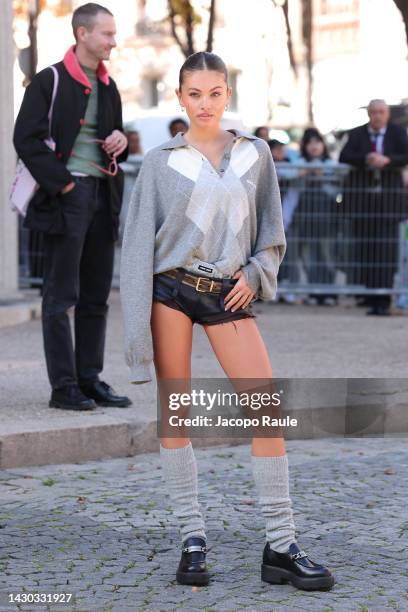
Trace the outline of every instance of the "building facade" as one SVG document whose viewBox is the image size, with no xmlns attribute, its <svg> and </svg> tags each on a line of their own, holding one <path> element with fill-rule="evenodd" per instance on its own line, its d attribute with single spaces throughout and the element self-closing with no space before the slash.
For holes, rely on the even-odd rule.
<svg viewBox="0 0 408 612">
<path fill-rule="evenodd" d="M 347 129 L 363 123 L 367 117 L 364 108 L 370 99 L 381 98 L 392 104 L 397 104 L 407 97 L 408 68 L 407 49 L 403 20 L 393 0 L 313 0 L 313 107 L 316 124 L 325 132 L 335 129 Z"/>
</svg>

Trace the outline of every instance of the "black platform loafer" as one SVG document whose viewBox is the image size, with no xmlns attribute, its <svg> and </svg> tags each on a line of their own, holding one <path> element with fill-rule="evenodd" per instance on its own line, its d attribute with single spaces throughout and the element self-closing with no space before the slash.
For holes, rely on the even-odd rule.
<svg viewBox="0 0 408 612">
<path fill-rule="evenodd" d="M 82 392 L 89 398 L 93 399 L 99 406 L 106 407 L 129 407 L 132 403 L 128 397 L 117 395 L 113 388 L 103 381 L 96 381 L 90 384 L 81 384 L 80 387 Z"/>
<path fill-rule="evenodd" d="M 187 539 L 183 545 L 181 558 L 176 575 L 177 582 L 180 584 L 202 586 L 208 585 L 209 580 L 209 576 L 206 565 L 206 543 L 203 538 L 194 536 Z"/>
<path fill-rule="evenodd" d="M 95 401 L 84 395 L 76 384 L 70 384 L 52 391 L 51 398 L 49 402 L 49 407 L 61 409 L 80 411 L 89 411 L 97 408 Z"/>
<path fill-rule="evenodd" d="M 305 590 L 330 590 L 334 584 L 334 577 L 328 569 L 311 561 L 305 552 L 301 550 L 296 543 L 292 543 L 287 553 L 280 553 L 272 550 L 268 542 L 264 548 L 261 575 L 263 581 L 274 584 L 290 583 L 297 588 Z"/>
</svg>

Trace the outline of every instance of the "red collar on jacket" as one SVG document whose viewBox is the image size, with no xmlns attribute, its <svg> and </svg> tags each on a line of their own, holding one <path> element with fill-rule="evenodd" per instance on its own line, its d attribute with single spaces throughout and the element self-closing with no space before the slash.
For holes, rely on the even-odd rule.
<svg viewBox="0 0 408 612">
<path fill-rule="evenodd" d="M 91 84 L 88 78 L 82 69 L 74 52 L 76 46 L 74 45 L 69 48 L 64 57 L 63 61 L 64 65 L 71 77 L 86 87 L 91 88 Z M 100 60 L 97 70 L 97 76 L 102 83 L 109 86 L 109 77 L 107 69 L 103 62 Z"/>
</svg>

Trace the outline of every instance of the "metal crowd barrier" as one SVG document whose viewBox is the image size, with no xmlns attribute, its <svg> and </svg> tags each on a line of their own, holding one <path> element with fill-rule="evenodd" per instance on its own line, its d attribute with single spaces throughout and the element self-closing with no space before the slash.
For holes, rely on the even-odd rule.
<svg viewBox="0 0 408 612">
<path fill-rule="evenodd" d="M 320 296 L 393 294 L 408 307 L 408 196 L 401 169 L 394 169 L 386 171 L 355 169 L 342 163 L 275 163 L 281 191 L 284 224 L 287 240 L 287 251 L 279 273 L 279 294 L 301 294 Z M 20 282 L 22 286 L 41 286 L 43 265 L 41 234 L 30 232 L 20 225 Z M 114 272 L 114 286 L 118 286 L 120 247 L 130 194 L 141 164 L 140 160 L 132 164 L 124 164 L 125 178 L 124 204 L 121 215 L 121 226 Z"/>
<path fill-rule="evenodd" d="M 395 294 L 408 297 L 408 194 L 401 169 L 377 170 L 360 169 L 331 162 L 275 163 L 281 191 L 283 215 L 287 242 L 287 251 L 279 273 L 279 293 L 335 296 L 340 294 L 357 295 L 386 295 Z"/>
<path fill-rule="evenodd" d="M 22 219 L 19 216 L 18 223 L 19 253 L 19 284 L 21 289 L 27 288 L 42 287 L 43 265 L 43 240 L 42 233 L 31 231 L 23 227 Z"/>
</svg>

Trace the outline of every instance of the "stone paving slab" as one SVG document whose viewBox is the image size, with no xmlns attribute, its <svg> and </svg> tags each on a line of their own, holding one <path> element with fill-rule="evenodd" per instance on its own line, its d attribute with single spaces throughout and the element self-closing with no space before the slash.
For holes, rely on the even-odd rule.
<svg viewBox="0 0 408 612">
<path fill-rule="evenodd" d="M 288 585 L 268 585 L 260 581 L 260 564 L 263 545 L 263 522 L 258 509 L 250 468 L 250 446 L 196 449 L 199 472 L 199 496 L 206 521 L 209 549 L 208 558 L 211 580 L 209 587 L 195 588 L 176 585 L 175 572 L 180 555 L 179 539 L 162 481 L 158 453 L 142 454 L 132 458 L 6 470 L 0 472 L 0 572 L 1 612 L 11 610 L 63 610 L 73 612 L 157 612 L 174 610 L 186 612 L 220 612 L 242 610 L 254 612 L 332 612 L 367 612 L 389 610 L 408 610 L 408 569 L 406 493 L 408 489 L 408 452 L 405 439 L 389 438 L 287 441 L 291 491 L 299 543 L 315 561 L 324 563 L 334 572 L 337 583 L 331 592 L 301 592 Z M 76 603 L 63 607 L 5 606 L 6 591 L 20 592 L 24 589 L 28 592 L 73 592 Z"/>
</svg>

